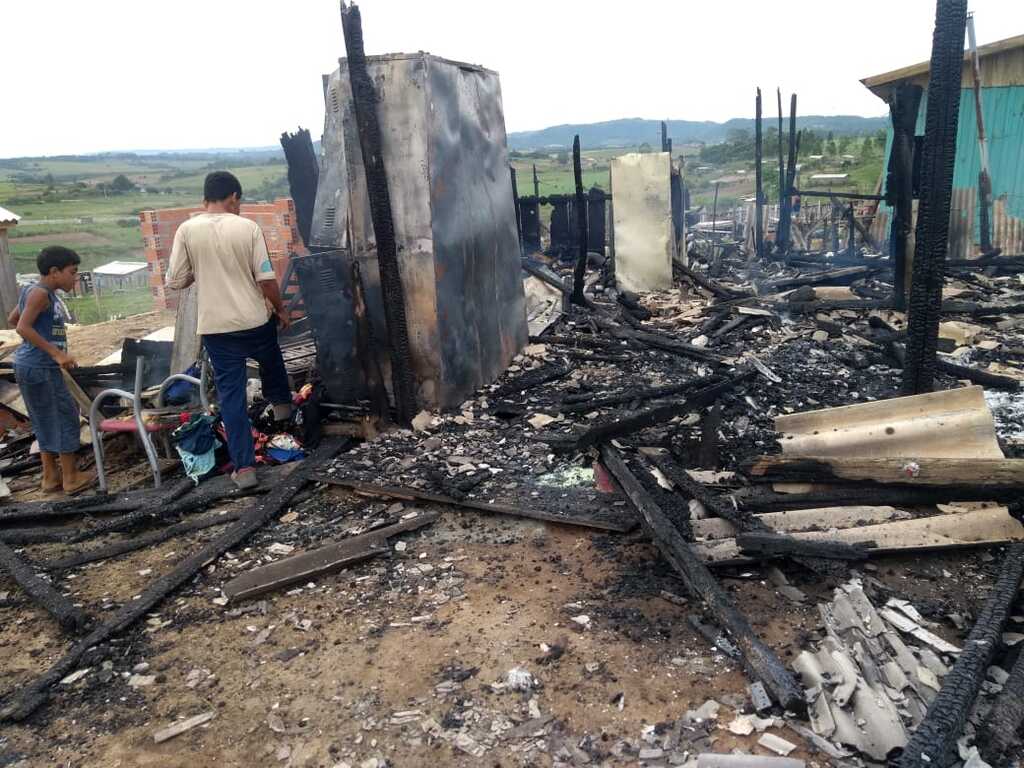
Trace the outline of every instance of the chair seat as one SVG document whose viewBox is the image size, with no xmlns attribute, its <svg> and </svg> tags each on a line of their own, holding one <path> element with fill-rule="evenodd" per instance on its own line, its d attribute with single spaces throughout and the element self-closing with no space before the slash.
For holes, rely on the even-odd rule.
<svg viewBox="0 0 1024 768">
<path fill-rule="evenodd" d="M 123 419 L 109 418 L 101 421 L 99 425 L 99 430 L 108 433 L 133 433 L 137 432 L 137 425 L 134 419 Z M 146 431 L 151 433 L 175 427 L 176 425 L 172 423 L 146 423 Z"/>
</svg>

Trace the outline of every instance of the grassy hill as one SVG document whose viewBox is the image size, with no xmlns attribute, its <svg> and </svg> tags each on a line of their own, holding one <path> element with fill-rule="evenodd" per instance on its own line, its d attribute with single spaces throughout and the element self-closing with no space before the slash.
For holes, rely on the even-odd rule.
<svg viewBox="0 0 1024 768">
<path fill-rule="evenodd" d="M 571 147 L 574 135 L 579 134 L 583 147 L 598 148 L 639 146 L 645 142 L 660 147 L 660 121 L 636 118 L 593 123 L 557 125 L 534 131 L 515 132 L 508 134 L 508 145 L 510 149 L 520 150 L 562 148 Z M 754 118 L 735 118 L 721 123 L 708 121 L 666 120 L 669 135 L 675 144 L 714 143 L 725 141 L 733 131 L 743 130 L 753 132 Z M 888 126 L 888 117 L 867 118 L 856 116 L 806 116 L 797 118 L 797 128 L 825 134 L 830 132 L 837 136 L 870 134 Z M 766 129 L 772 118 L 765 118 Z"/>
</svg>

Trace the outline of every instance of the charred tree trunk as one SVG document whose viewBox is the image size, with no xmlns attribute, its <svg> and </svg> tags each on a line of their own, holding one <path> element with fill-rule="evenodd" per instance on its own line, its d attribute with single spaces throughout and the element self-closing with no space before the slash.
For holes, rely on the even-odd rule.
<svg viewBox="0 0 1024 768">
<path fill-rule="evenodd" d="M 401 276 L 377 110 L 377 95 L 366 64 L 359 7 L 353 5 L 342 8 L 341 13 L 353 102 L 366 178 L 367 190 L 376 245 L 392 368 L 392 382 L 398 420 L 401 424 L 409 424 L 418 411 L 415 382 L 408 333 L 404 292 Z"/>
<path fill-rule="evenodd" d="M 586 196 L 583 188 L 580 143 L 579 135 L 575 135 L 573 145 L 573 163 L 575 187 L 575 214 L 577 229 L 577 242 L 578 248 L 577 259 L 574 270 L 572 299 L 573 303 L 583 306 L 588 305 L 584 293 L 584 283 L 587 261 L 587 207 Z"/>
<path fill-rule="evenodd" d="M 929 79 L 921 180 L 921 196 L 918 213 L 908 324 L 907 365 L 904 370 L 902 390 L 905 396 L 933 390 L 946 255 L 948 244 L 951 198 L 955 156 L 966 18 L 966 0 L 938 0 Z"/>
</svg>

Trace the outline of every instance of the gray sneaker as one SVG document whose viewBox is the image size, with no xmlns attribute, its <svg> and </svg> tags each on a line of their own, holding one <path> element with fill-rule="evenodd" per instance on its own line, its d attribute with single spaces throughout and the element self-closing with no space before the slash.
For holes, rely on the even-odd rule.
<svg viewBox="0 0 1024 768">
<path fill-rule="evenodd" d="M 232 473 L 231 477 L 236 486 L 242 490 L 250 490 L 258 487 L 259 482 L 255 468 L 249 467 Z"/>
</svg>

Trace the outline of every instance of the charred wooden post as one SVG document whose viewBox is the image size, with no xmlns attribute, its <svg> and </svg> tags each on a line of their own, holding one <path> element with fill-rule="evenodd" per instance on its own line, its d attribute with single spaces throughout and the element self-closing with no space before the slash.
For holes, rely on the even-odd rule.
<svg viewBox="0 0 1024 768">
<path fill-rule="evenodd" d="M 682 578 L 692 596 L 703 601 L 740 652 L 742 664 L 749 676 L 763 682 L 783 708 L 799 713 L 805 712 L 807 707 L 802 688 L 775 653 L 758 638 L 746 618 L 736 607 L 725 590 L 689 546 L 683 537 L 629 468 L 620 453 L 608 444 L 601 447 L 601 461 L 618 482 L 637 511 L 643 516 L 656 547 Z"/>
<path fill-rule="evenodd" d="M 30 564 L 14 552 L 7 544 L 0 542 L 0 570 L 6 571 L 33 601 L 53 617 L 65 631 L 76 633 L 85 628 L 89 620 L 86 614 L 45 580 L 36 574 Z"/>
<path fill-rule="evenodd" d="M 539 253 L 542 249 L 540 230 L 540 204 L 536 197 L 529 197 L 520 199 L 520 210 L 522 233 L 521 245 L 524 255 Z"/>
<path fill-rule="evenodd" d="M 979 199 L 979 219 L 980 245 L 982 254 L 988 254 L 994 251 L 992 244 L 990 215 L 992 203 L 992 186 L 989 168 L 988 144 L 986 138 L 982 104 L 982 88 L 979 56 L 976 43 L 973 12 L 967 15 L 967 29 L 971 56 L 974 102 L 979 145 L 980 167 L 978 183 Z"/>
<path fill-rule="evenodd" d="M 792 212 L 792 191 L 795 181 L 799 136 L 796 131 L 797 94 L 792 94 L 790 104 L 788 144 L 788 153 L 785 176 L 783 181 L 784 189 L 780 211 L 779 231 L 777 238 L 781 252 L 788 253 L 790 246 L 790 239 Z"/>
<path fill-rule="evenodd" d="M 902 389 L 904 395 L 919 394 L 933 390 L 949 225 L 961 85 L 961 77 L 966 19 L 966 0 L 938 0 L 929 78 L 925 132 L 921 170 L 921 198 L 919 203 L 908 324 L 907 365 L 904 370 Z"/>
<path fill-rule="evenodd" d="M 894 267 L 894 291 L 893 302 L 896 309 L 903 310 L 906 304 L 908 271 L 907 256 L 912 224 L 914 135 L 922 91 L 920 86 L 903 83 L 894 88 L 889 98 L 889 106 L 893 132 L 893 136 L 886 181 L 886 201 L 893 210 L 890 250 Z"/>
<path fill-rule="evenodd" d="M 300 127 L 295 134 L 282 133 L 280 140 L 287 164 L 287 175 L 290 193 L 295 205 L 297 225 L 304 244 L 309 247 L 314 207 L 319 178 L 319 163 L 309 131 Z"/>
<path fill-rule="evenodd" d="M 602 190 L 595 186 L 589 190 L 587 205 L 587 239 L 589 251 L 598 253 L 604 256 L 606 252 L 606 197 Z"/>
<path fill-rule="evenodd" d="M 847 248 L 847 257 L 852 260 L 856 255 L 856 224 L 854 207 L 852 202 L 848 205 L 847 214 L 848 241 Z"/>
<path fill-rule="evenodd" d="M 363 371 L 363 377 L 369 391 L 373 412 L 385 423 L 390 421 L 390 409 L 384 379 L 379 360 L 375 352 L 377 345 L 367 311 L 364 286 L 358 259 L 353 259 L 351 265 L 351 276 L 353 311 L 356 327 L 356 342 L 357 352 Z"/>
<path fill-rule="evenodd" d="M 785 192 L 785 166 L 783 154 L 783 114 L 781 94 L 781 89 L 777 87 L 778 124 L 777 143 L 778 165 L 778 196 L 779 212 L 780 216 L 779 221 L 779 227 L 781 227 L 781 216 L 783 211 Z M 775 241 L 777 251 L 780 244 L 779 237 L 779 231 L 777 227 Z"/>
<path fill-rule="evenodd" d="M 52 687 L 76 667 L 87 651 L 126 629 L 142 618 L 170 594 L 192 579 L 201 569 L 247 539 L 284 508 L 309 480 L 312 472 L 321 468 L 337 454 L 348 441 L 343 438 L 328 438 L 265 497 L 248 510 L 226 531 L 177 564 L 171 571 L 153 581 L 137 598 L 126 603 L 105 623 L 97 627 L 75 645 L 43 674 L 11 696 L 0 710 L 0 721 L 21 722 L 33 714 L 48 698 Z"/>
<path fill-rule="evenodd" d="M 718 470 L 720 462 L 719 434 L 722 418 L 722 408 L 720 404 L 716 405 L 707 409 L 702 413 L 701 422 L 701 435 L 698 456 L 698 463 L 701 468 L 712 470 Z"/>
<path fill-rule="evenodd" d="M 377 112 L 377 94 L 367 68 L 363 41 L 360 10 L 356 5 L 343 5 L 341 13 L 353 102 L 366 180 L 370 210 L 376 244 L 381 286 L 390 351 L 392 385 L 398 421 L 403 424 L 409 424 L 418 411 L 415 383 L 406 315 L 405 298 L 398 258 L 390 196 L 384 161 L 380 127 Z"/>
<path fill-rule="evenodd" d="M 1024 544 L 1014 544 L 1009 547 L 1000 568 L 1000 574 L 987 601 L 965 643 L 956 664 L 943 679 L 940 691 L 929 707 L 924 720 L 912 735 L 902 754 L 895 762 L 896 768 L 947 768 L 957 759 L 956 746 L 985 677 L 987 669 L 1001 642 L 1001 635 L 1024 575 Z M 940 0 L 940 17 L 944 3 Z"/>
<path fill-rule="evenodd" d="M 549 196 L 547 200 L 551 207 L 549 231 L 550 237 L 550 254 L 562 260 L 574 253 L 575 240 L 571 231 L 570 198 L 563 196 Z"/>
<path fill-rule="evenodd" d="M 763 157 L 762 128 L 762 97 L 760 88 L 757 87 L 755 109 L 755 231 L 754 235 L 755 253 L 758 260 L 764 259 L 764 233 L 763 210 L 764 199 L 763 186 L 763 171 L 762 167 Z"/>
<path fill-rule="evenodd" d="M 582 171 L 580 141 L 579 135 L 575 135 L 573 143 L 573 162 L 575 189 L 574 211 L 576 220 L 578 253 L 574 271 L 574 278 L 572 298 L 573 303 L 583 306 L 588 305 L 584 293 L 584 281 L 587 263 L 587 203 L 582 180 Z"/>
<path fill-rule="evenodd" d="M 521 256 L 523 252 L 523 226 L 521 209 L 517 186 L 517 176 L 515 167 L 510 167 L 510 172 L 515 214 L 516 219 L 517 235 L 519 243 Z"/>
<path fill-rule="evenodd" d="M 539 198 L 539 182 L 537 172 L 536 164 L 532 164 L 532 177 L 534 193 L 534 197 Z"/>
<path fill-rule="evenodd" d="M 660 124 L 661 152 L 671 152 L 669 141 L 667 134 L 667 125 L 665 121 L 661 121 Z"/>
</svg>

